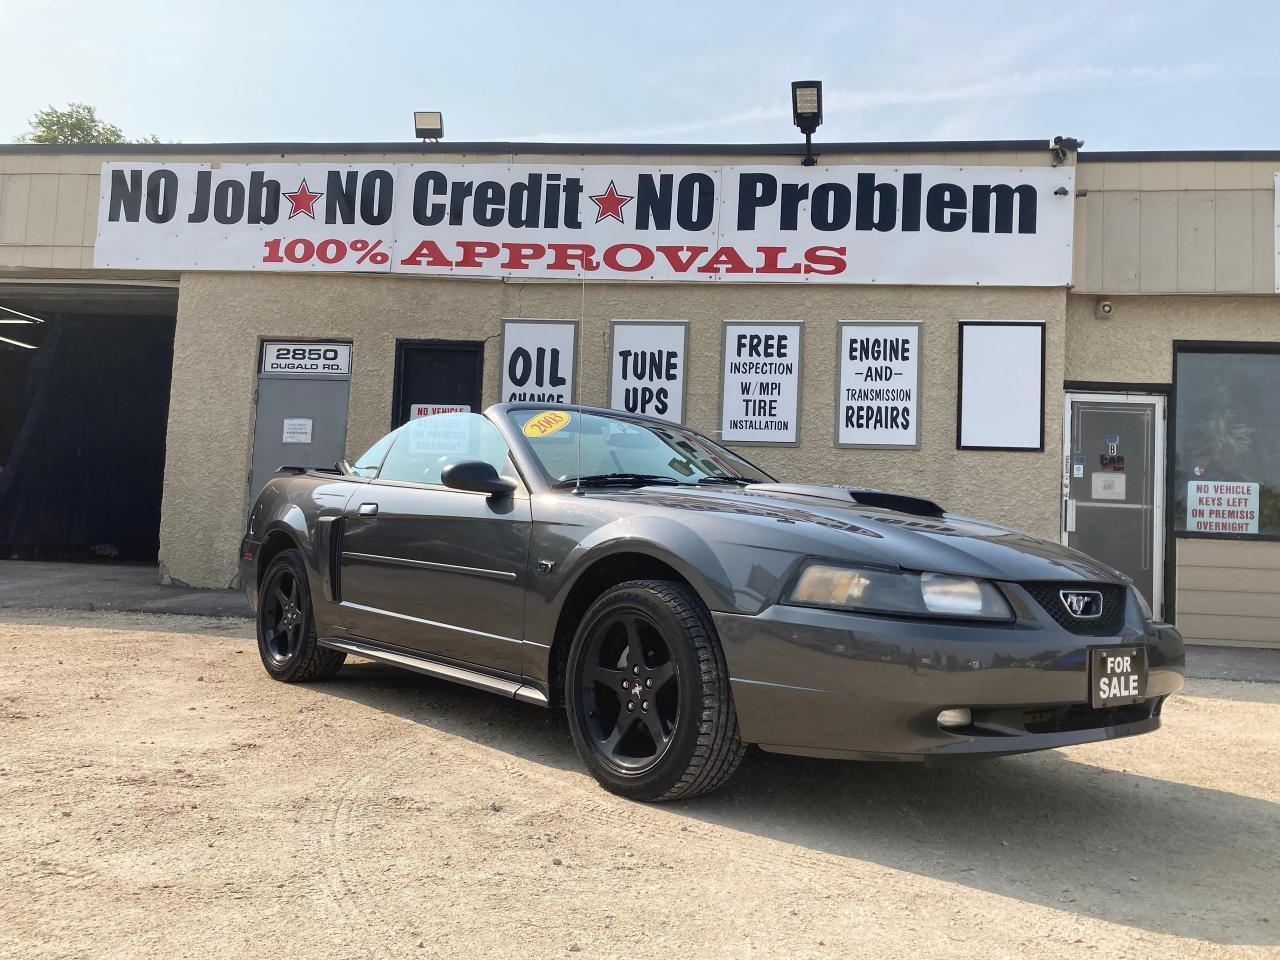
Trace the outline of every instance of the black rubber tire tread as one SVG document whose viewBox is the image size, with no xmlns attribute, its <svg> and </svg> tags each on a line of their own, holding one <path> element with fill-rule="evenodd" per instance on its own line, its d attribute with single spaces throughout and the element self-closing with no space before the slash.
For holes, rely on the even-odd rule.
<svg viewBox="0 0 1280 960">
<path fill-rule="evenodd" d="M 296 549 L 286 549 L 275 557 L 260 582 L 256 631 L 261 659 L 269 676 L 276 680 L 287 683 L 296 683 L 328 680 L 336 676 L 346 659 L 346 653 L 321 646 L 318 642 L 306 565 L 302 553 Z M 306 623 L 306 628 L 298 649 L 281 668 L 271 662 L 262 635 L 262 615 L 265 587 L 270 583 L 277 568 L 282 565 L 288 567 L 300 586 L 300 597 Z"/>
<path fill-rule="evenodd" d="M 741 740 L 723 652 L 708 611 L 692 589 L 683 583 L 659 580 L 635 580 L 619 584 L 602 594 L 591 606 L 580 621 L 580 626 L 593 622 L 600 608 L 617 600 L 620 595 L 630 591 L 644 591 L 659 599 L 680 622 L 684 640 L 690 647 L 697 664 L 702 703 L 689 704 L 684 716 L 697 718 L 698 731 L 693 751 L 675 782 L 660 792 L 651 792 L 597 777 L 607 789 L 636 800 L 665 801 L 690 798 L 713 791 L 729 780 L 743 759 L 747 747 Z M 567 696 L 575 695 L 566 685 Z M 580 644 L 580 638 L 575 640 L 575 650 Z M 669 638 L 669 642 L 678 642 L 680 638 Z"/>
</svg>

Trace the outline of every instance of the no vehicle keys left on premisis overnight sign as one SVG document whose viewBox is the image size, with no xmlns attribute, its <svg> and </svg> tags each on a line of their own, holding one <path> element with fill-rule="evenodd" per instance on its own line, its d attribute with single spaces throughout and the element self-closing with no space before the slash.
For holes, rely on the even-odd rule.
<svg viewBox="0 0 1280 960">
<path fill-rule="evenodd" d="M 94 266 L 105 268 L 392 272 L 461 276 L 639 280 L 935 284 L 1064 285 L 1070 282 L 1074 171 L 1068 167 L 697 166 L 442 164 L 143 164 L 115 162 L 103 164 Z"/>
</svg>

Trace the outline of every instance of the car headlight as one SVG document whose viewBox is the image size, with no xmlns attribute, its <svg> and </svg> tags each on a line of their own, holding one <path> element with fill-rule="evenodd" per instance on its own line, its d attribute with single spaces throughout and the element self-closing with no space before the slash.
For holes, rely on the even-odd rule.
<svg viewBox="0 0 1280 960">
<path fill-rule="evenodd" d="M 937 573 L 918 573 L 848 567 L 822 563 L 811 563 L 802 570 L 786 598 L 790 603 L 877 613 L 1009 621 L 1014 615 L 1003 595 L 995 585 L 987 581 Z"/>
</svg>

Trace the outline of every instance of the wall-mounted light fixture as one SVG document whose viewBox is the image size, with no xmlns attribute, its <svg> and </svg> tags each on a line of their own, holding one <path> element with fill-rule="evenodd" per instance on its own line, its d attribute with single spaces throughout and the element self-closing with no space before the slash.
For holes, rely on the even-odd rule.
<svg viewBox="0 0 1280 960">
<path fill-rule="evenodd" d="M 441 111 L 414 111 L 415 136 L 424 141 L 428 140 L 437 141 L 443 138 L 443 116 Z"/>
<path fill-rule="evenodd" d="M 806 153 L 801 165 L 812 166 L 817 162 L 812 151 L 812 135 L 822 123 L 822 81 L 795 81 L 791 83 L 792 96 L 793 118 L 794 125 L 806 136 Z"/>
</svg>

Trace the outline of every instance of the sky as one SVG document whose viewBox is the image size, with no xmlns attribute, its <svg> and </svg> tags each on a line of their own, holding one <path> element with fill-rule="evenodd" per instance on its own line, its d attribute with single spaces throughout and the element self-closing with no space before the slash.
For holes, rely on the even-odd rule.
<svg viewBox="0 0 1280 960">
<path fill-rule="evenodd" d="M 0 143 L 16 139 L 41 107 L 86 101 L 132 138 L 150 134 L 183 143 L 412 141 L 412 111 L 443 110 L 446 140 L 707 143 L 791 142 L 800 136 L 789 120 L 790 81 L 817 78 L 824 83 L 825 121 L 815 142 L 1079 138 L 1091 149 L 1280 149 L 1280 59 L 1276 57 L 1280 2 L 975 2 L 695 2 L 378 2 L 345 2 L 70 0 L 0 0 Z"/>
</svg>

